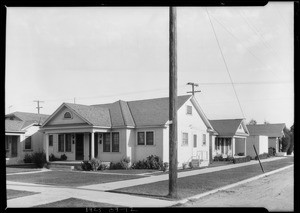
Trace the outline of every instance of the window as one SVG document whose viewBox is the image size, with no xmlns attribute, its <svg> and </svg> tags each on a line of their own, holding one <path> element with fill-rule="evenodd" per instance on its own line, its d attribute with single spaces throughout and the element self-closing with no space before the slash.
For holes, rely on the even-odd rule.
<svg viewBox="0 0 300 213">
<path fill-rule="evenodd" d="M 117 132 L 113 132 L 112 135 L 112 152 L 119 152 L 119 133 Z"/>
<path fill-rule="evenodd" d="M 66 134 L 65 137 L 66 137 L 65 148 L 65 152 L 71 152 L 71 136 L 73 135 L 69 134 Z"/>
<path fill-rule="evenodd" d="M 29 136 L 30 137 L 26 137 L 25 142 L 25 148 L 26 150 L 30 150 L 31 148 L 31 137 Z"/>
<path fill-rule="evenodd" d="M 5 149 L 8 150 L 9 150 L 9 143 L 8 136 L 5 136 Z"/>
<path fill-rule="evenodd" d="M 203 145 L 206 145 L 206 134 L 203 134 Z"/>
<path fill-rule="evenodd" d="M 138 132 L 138 145 L 145 145 L 145 133 L 143 132 Z"/>
<path fill-rule="evenodd" d="M 194 148 L 198 147 L 197 146 L 197 135 L 195 133 L 193 137 L 194 141 Z"/>
<path fill-rule="evenodd" d="M 58 137 L 58 152 L 64 152 L 64 134 L 59 134 Z"/>
<path fill-rule="evenodd" d="M 187 104 L 187 114 L 193 115 L 192 114 L 192 106 L 188 106 Z"/>
<path fill-rule="evenodd" d="M 53 135 L 49 135 L 49 146 L 53 146 Z"/>
<path fill-rule="evenodd" d="M 188 146 L 188 133 L 182 133 L 182 146 Z"/>
<path fill-rule="evenodd" d="M 151 131 L 147 132 L 146 133 L 146 145 L 154 145 L 154 132 L 153 131 L 149 132 Z"/>
<path fill-rule="evenodd" d="M 69 112 L 65 112 L 64 117 L 65 118 L 72 118 L 71 113 Z"/>
<path fill-rule="evenodd" d="M 103 133 L 103 152 L 110 152 L 110 133 Z"/>
</svg>

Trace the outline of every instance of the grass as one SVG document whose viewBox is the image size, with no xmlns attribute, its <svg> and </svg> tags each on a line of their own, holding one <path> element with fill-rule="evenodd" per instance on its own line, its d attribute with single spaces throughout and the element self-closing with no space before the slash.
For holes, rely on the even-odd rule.
<svg viewBox="0 0 300 213">
<path fill-rule="evenodd" d="M 35 194 L 38 194 L 38 192 L 33 192 L 25 191 L 17 190 L 7 189 L 7 200 L 16 198 L 21 197 L 27 196 Z"/>
<path fill-rule="evenodd" d="M 54 207 L 72 207 L 70 208 L 79 207 L 122 207 L 120 206 L 116 206 L 111 204 L 105 203 L 95 202 L 81 199 L 73 198 L 69 198 L 67 199 L 55 202 L 45 204 L 36 206 L 33 207 L 51 207 L 49 208 Z"/>
<path fill-rule="evenodd" d="M 159 170 L 143 169 L 136 169 L 120 170 L 111 170 L 107 169 L 109 170 L 98 171 L 104 173 L 115 173 L 130 174 L 136 174 L 151 173 L 159 172 Z"/>
<path fill-rule="evenodd" d="M 93 184 L 97 184 L 125 180 L 138 178 L 142 178 L 144 176 L 132 175 L 117 175 L 94 173 L 83 172 L 61 171 L 47 171 L 49 172 L 37 173 L 28 174 L 10 175 L 6 176 L 6 179 L 9 181 L 23 182 L 49 185 L 62 186 L 67 186 L 74 187 Z"/>
<path fill-rule="evenodd" d="M 35 171 L 39 171 L 42 169 L 35 168 L 37 169 L 31 168 L 20 168 L 6 167 L 6 174 L 18 173 L 23 172 L 30 172 Z"/>
<path fill-rule="evenodd" d="M 245 179 L 253 177 L 262 174 L 262 172 L 259 164 L 254 164 L 256 165 L 251 165 L 242 167 L 214 172 L 196 175 L 182 178 L 178 178 L 178 199 L 182 199 L 185 198 L 208 191 L 227 185 L 235 183 Z M 130 194 L 139 195 L 149 197 L 155 197 L 163 199 L 167 199 L 168 189 L 168 180 L 162 181 L 153 183 L 124 188 L 113 190 L 111 192 L 123 193 Z M 268 162 L 264 162 L 263 165 L 264 171 L 267 172 L 289 165 L 293 164 L 294 157 L 289 157 L 284 159 Z"/>
</svg>

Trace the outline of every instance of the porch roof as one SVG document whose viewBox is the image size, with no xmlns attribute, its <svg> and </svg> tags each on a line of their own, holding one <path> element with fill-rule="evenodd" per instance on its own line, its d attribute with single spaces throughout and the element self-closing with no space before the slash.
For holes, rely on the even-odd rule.
<svg viewBox="0 0 300 213">
<path fill-rule="evenodd" d="M 215 131 L 216 130 L 221 138 L 223 136 L 231 137 L 237 135 L 241 135 L 241 133 L 237 133 L 237 130 L 240 124 L 242 123 L 243 119 L 224 119 L 220 120 L 209 120 Z M 247 136 L 247 134 L 244 135 Z"/>
</svg>

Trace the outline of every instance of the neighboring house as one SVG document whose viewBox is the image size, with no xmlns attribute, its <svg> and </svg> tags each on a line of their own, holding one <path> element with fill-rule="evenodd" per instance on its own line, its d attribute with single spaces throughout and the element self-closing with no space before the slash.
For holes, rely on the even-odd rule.
<svg viewBox="0 0 300 213">
<path fill-rule="evenodd" d="M 258 155 L 260 154 L 267 153 L 268 153 L 268 136 L 260 135 L 251 135 L 251 133 L 249 129 L 250 134 L 247 139 L 246 155 L 248 155 L 252 157 L 255 157 L 256 155 L 253 145 L 254 145 Z"/>
<path fill-rule="evenodd" d="M 215 140 L 212 144 L 212 157 L 216 156 L 217 155 L 222 155 L 225 157 L 230 156 L 234 156 L 240 153 L 246 154 L 246 140 L 249 133 L 243 119 L 224 119 L 220 120 L 209 120 L 213 128 L 218 134 L 219 135 L 215 136 Z"/>
<path fill-rule="evenodd" d="M 276 153 L 280 151 L 280 148 L 279 139 L 285 136 L 284 135 L 283 129 L 287 126 L 283 123 L 278 123 L 280 124 L 261 124 L 251 125 L 247 125 L 247 127 L 251 136 L 268 136 L 268 148 L 272 147 L 276 149 Z"/>
<path fill-rule="evenodd" d="M 145 159 L 151 155 L 157 155 L 165 162 L 169 162 L 169 98 L 159 98 L 155 99 L 132 101 L 124 101 L 120 100 L 113 103 L 87 106 L 87 105 L 64 103 L 41 125 L 41 130 L 45 135 L 44 149 L 48 156 L 53 153 L 55 157 L 59 157 L 63 154 L 67 155 L 67 160 L 88 160 L 94 157 L 106 162 L 117 162 L 126 157 L 131 158 L 131 163 Z M 194 159 L 202 159 L 201 166 L 209 165 L 209 146 L 210 134 L 213 130 L 208 120 L 194 97 L 189 95 L 185 96 L 178 96 L 177 110 L 178 120 L 178 166 L 181 167 L 183 163 L 187 163 Z"/>
<path fill-rule="evenodd" d="M 16 164 L 23 163 L 23 160 L 26 153 L 30 154 L 36 151 L 43 151 L 43 147 L 42 143 L 43 139 L 43 133 L 38 132 L 40 124 L 45 121 L 48 115 L 39 114 L 22 112 L 16 112 L 5 115 L 5 135 L 6 161 L 7 164 Z"/>
</svg>

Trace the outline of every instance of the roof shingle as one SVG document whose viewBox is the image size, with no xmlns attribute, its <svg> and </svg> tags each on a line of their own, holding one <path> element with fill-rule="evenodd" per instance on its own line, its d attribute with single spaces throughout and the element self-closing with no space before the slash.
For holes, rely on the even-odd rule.
<svg viewBox="0 0 300 213">
<path fill-rule="evenodd" d="M 286 125 L 284 123 L 281 123 L 277 124 L 261 124 L 251 125 L 247 125 L 247 127 L 249 131 L 250 135 L 264 135 L 270 137 L 281 137 L 283 134 L 283 130 Z"/>
<path fill-rule="evenodd" d="M 209 121 L 214 129 L 220 136 L 233 136 L 235 135 L 237 130 L 239 126 L 243 120 L 244 119 L 224 119 L 222 120 L 209 120 Z"/>
</svg>

